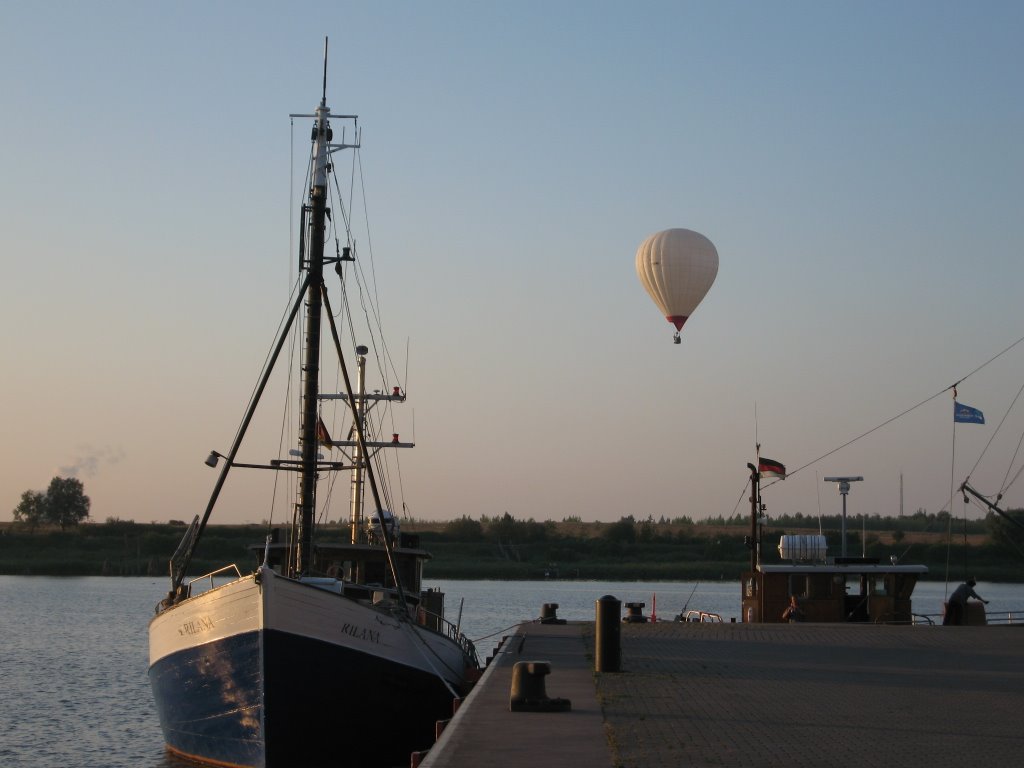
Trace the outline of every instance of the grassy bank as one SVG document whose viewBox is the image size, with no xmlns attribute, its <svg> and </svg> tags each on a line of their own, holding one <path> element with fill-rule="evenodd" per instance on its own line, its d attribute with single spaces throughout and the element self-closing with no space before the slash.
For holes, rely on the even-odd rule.
<svg viewBox="0 0 1024 768">
<path fill-rule="evenodd" d="M 428 578 L 523 580 L 550 578 L 601 580 L 650 580 L 737 579 L 749 563 L 749 552 L 744 543 L 745 527 L 734 525 L 669 525 L 650 528 L 619 523 L 517 523 L 492 530 L 482 526 L 469 526 L 452 523 L 405 524 L 403 531 L 419 534 L 422 546 L 434 555 L 427 567 Z M 166 576 L 168 560 L 185 531 L 182 525 L 113 522 L 81 525 L 66 530 L 40 529 L 34 531 L 17 524 L 0 524 L 0 574 L 33 575 L 81 575 Z M 1024 582 L 1024 564 L 1017 553 L 993 542 L 984 534 L 956 537 L 949 548 L 944 535 L 928 532 L 895 534 L 884 531 L 866 531 L 866 554 L 887 561 L 892 553 L 903 557 L 901 561 L 927 564 L 932 578 L 944 578 L 949 561 L 951 578 L 959 578 L 967 572 L 981 580 Z M 267 532 L 261 525 L 209 526 L 189 570 L 196 576 L 234 562 L 245 572 L 251 570 L 256 556 L 248 548 L 263 541 Z M 774 529 L 765 533 L 764 562 L 778 560 L 775 546 L 781 533 L 812 532 Z M 848 551 L 859 554 L 862 547 L 859 532 L 850 532 Z M 345 536 L 344 530 L 335 526 L 324 533 L 337 540 Z M 829 552 L 839 552 L 838 534 L 830 533 Z"/>
</svg>

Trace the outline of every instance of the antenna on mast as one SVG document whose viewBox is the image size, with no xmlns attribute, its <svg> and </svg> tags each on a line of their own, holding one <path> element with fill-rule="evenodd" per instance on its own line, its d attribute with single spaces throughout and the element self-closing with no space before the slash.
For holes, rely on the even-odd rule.
<svg viewBox="0 0 1024 768">
<path fill-rule="evenodd" d="M 842 544 L 841 549 L 843 558 L 847 558 L 846 523 L 847 515 L 846 504 L 847 496 L 850 490 L 850 483 L 864 480 L 863 476 L 844 476 L 840 477 L 827 477 L 823 478 L 824 482 L 833 482 L 837 483 L 838 490 L 842 497 L 842 526 L 841 530 Z"/>
<path fill-rule="evenodd" d="M 322 104 L 326 105 L 326 90 L 327 68 L 327 64 L 328 42 L 329 38 L 325 35 L 324 58 L 323 85 L 322 98 Z"/>
</svg>

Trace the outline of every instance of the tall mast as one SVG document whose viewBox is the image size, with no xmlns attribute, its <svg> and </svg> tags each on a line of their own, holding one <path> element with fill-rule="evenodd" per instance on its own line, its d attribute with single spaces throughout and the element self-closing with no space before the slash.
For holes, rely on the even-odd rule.
<svg viewBox="0 0 1024 768">
<path fill-rule="evenodd" d="M 750 500 L 751 506 L 751 528 L 747 543 L 750 550 L 750 572 L 756 572 L 760 557 L 760 539 L 758 527 L 759 516 L 761 511 L 760 484 L 760 473 L 758 467 L 748 463 L 748 467 L 751 472 L 750 478 L 751 492 Z"/>
<path fill-rule="evenodd" d="M 326 61 L 327 41 L 325 40 L 324 90 L 320 104 L 315 113 L 315 124 L 312 137 L 313 151 L 312 180 L 308 203 L 309 221 L 307 259 L 301 266 L 308 271 L 305 334 L 302 367 L 302 395 L 299 446 L 302 466 L 296 511 L 299 524 L 296 548 L 295 574 L 307 574 L 312 564 L 312 532 L 316 500 L 318 445 L 317 435 L 322 301 L 321 288 L 323 273 L 329 144 L 332 137 L 329 124 L 330 110 L 326 105 Z"/>
<path fill-rule="evenodd" d="M 350 515 L 351 543 L 356 544 L 360 543 L 360 531 L 362 523 L 362 514 L 364 490 L 364 463 L 367 457 L 363 453 L 362 447 L 363 443 L 357 440 L 353 448 L 353 469 L 351 475 L 351 511 Z M 355 400 L 353 406 L 354 417 L 358 422 L 360 430 L 364 429 L 366 408 L 365 391 L 366 347 L 357 347 L 357 368 Z"/>
</svg>

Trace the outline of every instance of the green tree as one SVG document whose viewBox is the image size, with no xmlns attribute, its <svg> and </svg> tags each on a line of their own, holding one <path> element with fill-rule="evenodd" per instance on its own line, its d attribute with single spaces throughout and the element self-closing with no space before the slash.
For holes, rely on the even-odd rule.
<svg viewBox="0 0 1024 768">
<path fill-rule="evenodd" d="M 27 490 L 22 493 L 20 504 L 13 510 L 14 520 L 27 523 L 33 532 L 38 524 L 45 521 L 46 515 L 46 495 L 38 491 Z"/>
<path fill-rule="evenodd" d="M 49 522 L 57 524 L 64 530 L 68 525 L 76 525 L 88 518 L 91 503 L 89 497 L 84 494 L 84 488 L 82 482 L 76 478 L 65 478 L 55 477 L 51 481 L 46 493 L 46 517 Z"/>
<path fill-rule="evenodd" d="M 89 517 L 90 499 L 85 495 L 82 482 L 76 478 L 53 477 L 46 492 L 32 491 L 25 491 L 22 495 L 21 501 L 14 511 L 14 519 L 28 522 L 33 530 L 38 523 L 57 524 L 64 530 L 69 526 L 76 525 Z"/>
<path fill-rule="evenodd" d="M 1024 529 L 1020 526 L 1024 526 L 1024 509 L 1006 510 L 1006 515 L 1017 521 L 1017 525 L 1003 517 L 990 512 L 986 516 L 986 520 L 992 540 L 997 544 L 1010 551 L 1024 552 Z"/>
<path fill-rule="evenodd" d="M 604 537 L 609 541 L 613 542 L 633 544 L 637 539 L 636 522 L 634 518 L 631 514 L 630 516 L 621 517 L 619 521 L 610 525 L 603 533 Z"/>
<path fill-rule="evenodd" d="M 483 540 L 484 536 L 483 527 L 480 522 L 467 516 L 464 516 L 458 519 L 448 522 L 444 528 L 444 533 L 446 537 L 454 541 L 471 542 L 475 542 Z"/>
</svg>

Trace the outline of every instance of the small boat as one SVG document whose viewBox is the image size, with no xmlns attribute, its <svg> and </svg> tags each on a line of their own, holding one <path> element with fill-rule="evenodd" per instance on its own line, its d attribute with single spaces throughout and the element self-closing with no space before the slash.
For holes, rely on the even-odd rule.
<svg viewBox="0 0 1024 768">
<path fill-rule="evenodd" d="M 201 764 L 258 768 L 409 765 L 411 753 L 432 746 L 436 721 L 451 718 L 454 700 L 464 695 L 480 673 L 474 645 L 443 617 L 443 593 L 423 588 L 423 564 L 430 557 L 415 537 L 401 532 L 398 518 L 384 507 L 385 491 L 375 469 L 380 453 L 409 446 L 396 435 L 380 440 L 381 426 L 370 417 L 372 408 L 401 404 L 406 398 L 401 386 L 366 390 L 367 347 L 355 345 L 355 385 L 350 376 L 324 278 L 327 265 L 339 274 L 354 258 L 352 245 L 325 256 L 325 234 L 346 212 L 331 213 L 329 199 L 333 152 L 360 147 L 355 116 L 333 114 L 326 102 L 326 44 L 323 96 L 313 115 L 292 115 L 313 120 L 308 201 L 301 209 L 300 280 L 285 322 L 228 453 L 212 452 L 206 464 L 221 468 L 203 516 L 196 515 L 170 563 L 171 585 L 149 625 L 149 677 L 168 751 Z M 233 563 L 186 582 L 186 574 L 231 469 L 259 469 L 298 477 L 294 516 L 284 537 L 277 529 L 259 546 L 254 569 L 246 573 Z M 264 464 L 242 463 L 236 458 L 269 377 L 302 314 L 298 448 Z M 350 519 L 341 536 L 315 524 L 331 487 L 321 480 L 350 472 Z M 324 402 L 343 403 L 352 423 L 348 440 L 331 440 L 321 414 Z M 335 347 L 344 392 L 321 393 L 321 346 Z M 352 126 L 351 142 L 334 143 L 333 122 Z M 325 460 L 319 451 L 339 451 L 344 460 Z M 363 515 L 367 489 L 372 497 L 373 514 Z"/>
<path fill-rule="evenodd" d="M 918 580 L 928 572 L 927 566 L 916 564 L 883 563 L 876 558 L 839 556 L 831 558 L 827 552 L 826 536 L 820 535 L 782 535 L 778 546 L 779 562 L 769 563 L 762 562 L 761 520 L 764 508 L 761 502 L 759 461 L 757 466 L 749 463 L 751 490 L 751 531 L 746 541 L 750 550 L 750 568 L 741 575 L 741 604 L 743 621 L 757 623 L 778 623 L 796 621 L 837 623 L 854 622 L 908 624 L 913 622 L 911 596 Z M 843 538 L 845 543 L 845 506 Z"/>
</svg>

